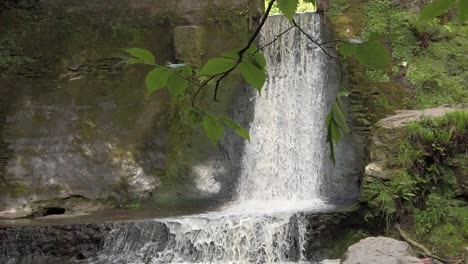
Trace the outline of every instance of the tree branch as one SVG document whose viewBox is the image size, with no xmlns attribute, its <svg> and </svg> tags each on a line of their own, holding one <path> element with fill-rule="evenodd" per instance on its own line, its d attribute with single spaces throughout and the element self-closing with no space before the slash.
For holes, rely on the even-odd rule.
<svg viewBox="0 0 468 264">
<path fill-rule="evenodd" d="M 445 263 L 449 262 L 447 260 L 434 255 L 428 249 L 422 245 L 411 239 L 407 233 L 402 230 L 399 224 L 395 224 L 395 227 L 399 233 L 400 237 L 407 242 L 412 246 L 417 248 L 421 250 L 422 251 L 421 254 L 425 256 L 433 258 L 443 262 Z"/>
<path fill-rule="evenodd" d="M 274 43 L 285 34 L 291 30 L 292 29 L 296 27 L 294 25 L 289 28 L 285 30 L 281 33 L 275 36 L 275 38 L 271 41 L 258 49 L 253 53 L 250 55 L 254 55 L 259 52 L 263 50 L 267 47 L 273 44 Z"/>
<path fill-rule="evenodd" d="M 329 57 L 337 61 L 339 68 L 340 74 L 340 78 L 339 87 L 341 87 L 343 82 L 343 66 L 341 61 L 339 57 L 334 56 L 329 53 L 323 46 L 324 45 L 335 42 L 344 42 L 342 43 L 346 42 L 341 40 L 336 40 L 328 41 L 320 43 L 312 38 L 309 34 L 298 25 L 294 19 L 293 21 L 293 25 L 312 42 L 320 48 L 324 54 L 325 54 Z"/>
<path fill-rule="evenodd" d="M 238 53 L 238 60 L 236 64 L 231 68 L 223 73 L 213 76 L 202 84 L 192 98 L 192 107 L 195 107 L 195 100 L 203 88 L 207 85 L 209 81 L 213 80 L 216 76 L 222 76 L 216 81 L 215 88 L 213 99 L 214 101 L 219 102 L 217 98 L 218 93 L 221 82 L 233 71 L 237 68 L 242 61 L 243 56 L 253 43 L 260 33 L 267 20 L 273 6 L 276 0 L 270 0 L 267 7 L 265 14 L 264 14 L 260 23 L 253 35 L 250 38 L 248 42 Z"/>
<path fill-rule="evenodd" d="M 270 0 L 263 16 L 259 25 L 255 31 L 250 38 L 248 42 L 238 53 L 238 60 L 235 65 L 228 70 L 222 73 L 212 76 L 207 80 L 200 85 L 195 85 L 199 88 L 195 93 L 192 98 L 192 107 L 196 107 L 195 101 L 198 96 L 203 88 L 209 84 L 213 80 L 218 77 L 220 77 L 216 80 L 213 98 L 214 101 L 219 102 L 218 97 L 219 89 L 223 80 L 232 72 L 237 68 L 242 61 L 244 55 L 259 35 L 267 20 L 273 6 L 276 0 Z M 320 48 L 324 54 L 333 59 L 336 60 L 339 66 L 340 74 L 340 81 L 339 86 L 341 87 L 343 80 L 343 68 L 342 63 L 339 57 L 334 56 L 327 51 L 323 46 L 331 43 L 342 42 L 344 43 L 346 41 L 339 40 L 335 40 L 327 41 L 320 43 L 314 39 L 297 24 L 295 20 L 293 20 L 293 26 L 285 30 L 279 34 L 271 41 L 255 51 L 255 52 L 250 55 L 253 55 L 263 50 L 274 43 L 285 34 L 291 30 L 291 29 L 296 28 L 303 34 L 312 42 Z"/>
</svg>

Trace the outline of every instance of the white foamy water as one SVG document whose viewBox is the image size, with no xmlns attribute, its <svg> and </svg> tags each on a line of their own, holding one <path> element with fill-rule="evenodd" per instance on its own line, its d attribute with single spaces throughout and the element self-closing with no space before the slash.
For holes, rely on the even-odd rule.
<svg viewBox="0 0 468 264">
<path fill-rule="evenodd" d="M 261 95 L 255 98 L 255 115 L 250 129 L 251 143 L 246 143 L 242 163 L 242 170 L 235 200 L 218 212 L 159 220 L 153 224 L 143 223 L 138 226 L 136 231 L 125 228 L 117 228 L 105 244 L 106 251 L 96 263 L 301 263 L 308 263 L 305 252 L 310 248 L 309 219 L 301 212 L 313 212 L 331 208 L 321 198 L 321 178 L 328 174 L 329 162 L 326 146 L 325 120 L 333 93 L 325 82 L 325 55 L 304 36 L 295 30 L 291 30 L 275 43 L 265 49 L 268 66 L 268 79 Z M 269 43 L 277 34 L 290 27 L 290 23 L 282 17 L 270 17 L 261 35 L 261 43 Z M 321 33 L 320 16 L 315 14 L 303 14 L 296 20 L 316 39 L 320 41 Z M 155 223 L 163 223 L 168 229 L 168 242 L 161 246 L 151 234 L 156 235 Z M 133 239 L 134 235 L 140 239 L 139 243 L 128 244 L 128 239 Z M 143 237 L 138 232 L 145 232 L 148 237 Z M 217 182 L 209 183 L 214 186 Z"/>
</svg>

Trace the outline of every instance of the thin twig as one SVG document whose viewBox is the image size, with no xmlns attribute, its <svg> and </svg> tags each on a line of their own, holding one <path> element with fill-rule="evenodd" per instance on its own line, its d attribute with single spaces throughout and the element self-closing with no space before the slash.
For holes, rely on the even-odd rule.
<svg viewBox="0 0 468 264">
<path fill-rule="evenodd" d="M 247 44 L 244 48 L 239 51 L 238 56 L 238 60 L 236 64 L 232 68 L 228 70 L 223 74 L 221 76 L 216 82 L 214 94 L 214 98 L 213 96 L 214 101 L 218 101 L 217 98 L 218 91 L 221 83 L 233 70 L 237 68 L 242 61 L 243 57 L 243 56 L 253 43 L 260 33 L 267 20 L 273 6 L 273 4 L 277 1 L 275 0 L 270 0 L 270 1 L 267 8 L 265 13 L 259 25 L 254 33 L 251 37 Z"/>
<path fill-rule="evenodd" d="M 395 224 L 395 227 L 399 233 L 401 238 L 410 244 L 410 245 L 419 249 L 422 251 L 421 254 L 438 260 L 446 263 L 449 261 L 443 258 L 433 255 L 432 252 L 422 245 L 411 239 L 407 233 L 402 230 L 399 224 Z"/>
<path fill-rule="evenodd" d="M 235 65 L 228 70 L 223 73 L 218 74 L 211 77 L 206 81 L 197 88 L 199 88 L 192 98 L 192 107 L 196 107 L 195 102 L 196 98 L 200 93 L 203 88 L 207 86 L 207 84 L 215 78 L 219 76 L 221 77 L 216 80 L 214 94 L 213 99 L 218 102 L 217 96 L 221 82 L 233 71 L 237 68 L 242 61 L 243 56 L 253 43 L 260 33 L 267 20 L 273 6 L 276 0 L 270 0 L 269 4 L 263 17 L 259 25 L 254 33 L 249 40 L 246 46 L 238 52 L 238 60 Z"/>
<path fill-rule="evenodd" d="M 303 34 L 312 42 L 316 45 L 329 57 L 337 61 L 339 68 L 340 74 L 340 78 L 339 87 L 341 87 L 343 82 L 343 75 L 344 77 L 343 70 L 343 66 L 341 61 L 340 58 L 332 55 L 324 49 L 323 45 L 325 45 L 334 42 L 344 42 L 342 43 L 346 42 L 341 40 L 336 40 L 328 41 L 320 43 L 312 38 L 309 34 L 298 25 L 294 19 L 293 21 L 293 25 Z"/>
<path fill-rule="evenodd" d="M 275 38 L 273 40 L 259 48 L 255 52 L 251 54 L 251 56 L 254 55 L 259 52 L 264 50 L 267 47 L 273 44 L 274 43 L 285 34 L 294 28 L 296 27 L 294 25 L 289 28 L 285 30 L 281 33 L 275 36 Z"/>
<path fill-rule="evenodd" d="M 198 87 L 202 86 L 201 85 L 186 77 L 181 74 L 175 70 L 156 64 L 148 63 L 139 59 L 135 58 L 134 59 L 139 61 L 142 64 L 148 65 L 154 67 L 160 68 L 175 74 L 192 84 Z"/>
<path fill-rule="evenodd" d="M 164 69 L 171 72 L 175 74 L 192 84 L 198 87 L 201 86 L 201 85 L 195 82 L 191 79 L 187 78 L 178 72 L 176 71 L 178 70 L 173 70 L 166 67 L 155 64 L 154 65 L 150 64 L 151 65 L 159 68 Z"/>
<path fill-rule="evenodd" d="M 197 90 L 192 98 L 191 104 L 192 102 L 192 108 L 196 108 L 195 100 L 196 98 L 199 94 L 203 88 L 204 87 L 211 81 L 218 76 L 222 74 L 217 74 L 212 76 L 200 85 L 198 86 L 198 90 Z"/>
<path fill-rule="evenodd" d="M 297 24 L 295 20 L 293 20 L 293 23 L 296 28 L 302 33 L 312 42 L 318 46 L 328 57 L 335 59 L 340 59 L 334 56 L 333 56 L 326 51 L 322 46 L 322 45 L 315 40 L 306 32 Z"/>
</svg>

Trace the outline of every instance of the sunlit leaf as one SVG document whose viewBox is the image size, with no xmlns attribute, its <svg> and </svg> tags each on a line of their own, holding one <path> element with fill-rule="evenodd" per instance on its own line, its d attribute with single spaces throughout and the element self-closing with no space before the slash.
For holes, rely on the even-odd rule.
<svg viewBox="0 0 468 264">
<path fill-rule="evenodd" d="M 166 86 L 168 82 L 168 79 L 171 73 L 171 72 L 165 69 L 161 68 L 155 68 L 147 74 L 145 81 L 148 94 L 150 94 Z"/>
<path fill-rule="evenodd" d="M 136 59 L 130 59 L 123 62 L 128 65 L 137 64 L 144 63 L 140 60 Z"/>
<path fill-rule="evenodd" d="M 237 135 L 249 141 L 250 143 L 250 136 L 248 130 L 243 127 L 239 124 L 229 118 L 225 116 L 223 116 L 221 117 L 224 123 L 225 124 L 234 130 Z"/>
<path fill-rule="evenodd" d="M 354 56 L 356 52 L 356 46 L 358 45 L 350 43 L 346 42 L 347 43 L 341 43 L 338 48 L 340 53 L 342 54 L 344 58 L 348 58 Z"/>
<path fill-rule="evenodd" d="M 347 89 L 342 87 L 338 92 L 338 98 L 347 97 L 351 94 L 350 93 Z"/>
<path fill-rule="evenodd" d="M 437 17 L 447 12 L 450 7 L 457 0 L 435 0 L 435 1 L 429 4 L 421 11 L 419 19 L 422 20 L 429 20 Z"/>
<path fill-rule="evenodd" d="M 249 60 L 245 60 L 240 63 L 240 70 L 244 78 L 253 88 L 257 89 L 260 93 L 266 80 L 266 75 L 265 70 L 260 68 L 251 61 Z"/>
<path fill-rule="evenodd" d="M 263 53 L 259 52 L 257 52 L 252 56 L 252 60 L 254 64 L 258 67 L 262 69 L 265 69 L 267 64 L 266 59 Z"/>
<path fill-rule="evenodd" d="M 255 44 L 251 44 L 251 46 L 247 49 L 243 55 L 242 61 L 243 60 L 249 60 L 259 68 L 261 69 L 265 69 L 267 63 L 264 54 L 258 50 L 258 48 Z M 239 52 L 243 49 L 237 48 L 239 49 L 234 49 L 224 53 L 221 55 L 223 58 L 235 60 L 237 64 L 237 62 L 239 58 Z"/>
<path fill-rule="evenodd" d="M 367 42 L 366 43 L 357 45 L 355 55 L 358 62 L 367 67 L 376 69 L 377 68 L 384 68 L 390 63 L 390 58 L 387 50 L 381 43 L 376 41 Z"/>
<path fill-rule="evenodd" d="M 185 92 L 188 87 L 188 81 L 177 74 L 176 73 L 172 73 L 169 77 L 167 83 L 168 89 L 171 95 L 174 97 L 181 95 Z"/>
<path fill-rule="evenodd" d="M 227 58 L 214 58 L 212 59 L 211 59 L 204 65 L 199 73 L 199 76 L 209 76 L 214 75 L 221 74 L 227 71 L 236 66 L 237 61 L 233 59 Z"/>
<path fill-rule="evenodd" d="M 236 48 L 238 49 L 235 49 L 225 52 L 221 54 L 221 57 L 234 60 L 238 60 L 239 56 L 238 52 L 239 53 L 242 49 L 240 48 Z"/>
<path fill-rule="evenodd" d="M 220 140 L 224 133 L 225 129 L 218 118 L 216 116 L 210 115 L 209 114 L 204 116 L 203 121 L 203 127 L 207 136 L 213 144 L 217 144 L 215 143 Z"/>
<path fill-rule="evenodd" d="M 130 48 L 126 49 L 122 49 L 131 55 L 132 56 L 140 60 L 145 63 L 151 64 L 155 64 L 155 58 L 153 54 L 149 51 L 144 49 L 136 48 Z"/>
<path fill-rule="evenodd" d="M 293 20 L 294 16 L 296 13 L 297 7 L 298 9 L 299 0 L 277 0 L 278 7 L 281 12 L 291 21 Z"/>
</svg>

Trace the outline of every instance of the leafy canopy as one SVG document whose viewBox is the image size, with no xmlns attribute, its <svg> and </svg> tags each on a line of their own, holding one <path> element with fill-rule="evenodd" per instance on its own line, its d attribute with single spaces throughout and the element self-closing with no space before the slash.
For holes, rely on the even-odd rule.
<svg viewBox="0 0 468 264">
<path fill-rule="evenodd" d="M 246 82 L 260 93 L 267 78 L 266 65 L 266 60 L 262 52 L 264 47 L 257 47 L 253 42 L 271 11 L 274 7 L 299 29 L 302 33 L 306 34 L 294 21 L 294 16 L 298 10 L 299 4 L 315 2 L 314 0 L 267 0 L 267 12 L 260 23 L 259 29 L 254 34 L 246 47 L 231 50 L 209 60 L 203 65 L 176 64 L 158 65 L 154 56 L 150 51 L 138 48 L 123 49 L 132 57 L 125 63 L 130 64 L 145 64 L 152 68 L 146 76 L 145 82 L 148 95 L 167 87 L 173 100 L 179 100 L 188 96 L 192 96 L 192 105 L 187 105 L 193 123 L 201 123 L 206 135 L 214 145 L 224 136 L 226 128 L 232 129 L 239 136 L 250 141 L 249 131 L 225 115 L 207 112 L 197 106 L 195 100 L 202 89 L 207 86 L 214 86 L 215 90 L 214 98 L 215 100 L 220 85 L 224 78 L 235 71 L 239 71 Z M 390 57 L 386 48 L 381 42 L 379 37 L 371 35 L 365 40 L 334 41 L 338 44 L 338 51 L 344 59 L 354 59 L 361 64 L 370 69 L 386 69 L 390 61 Z M 327 141 L 330 146 L 332 159 L 334 162 L 335 152 L 334 144 L 339 141 L 343 133 L 349 133 L 345 113 L 340 100 L 349 94 L 342 87 L 325 122 L 328 130 Z M 468 20 L 468 0 L 435 0 L 421 11 L 420 21 L 430 20 L 447 12 L 455 4 L 459 12 L 458 18 L 461 24 Z M 320 43 L 311 40 L 325 52 Z M 340 59 L 326 53 L 333 59 Z"/>
</svg>

